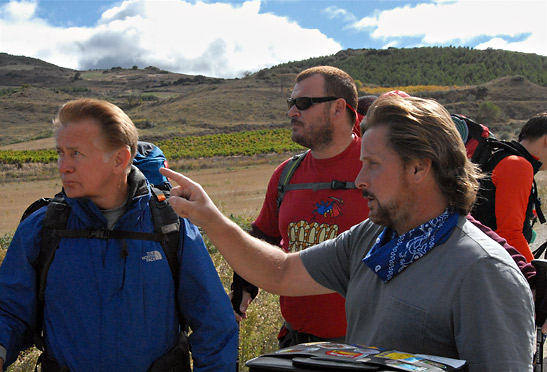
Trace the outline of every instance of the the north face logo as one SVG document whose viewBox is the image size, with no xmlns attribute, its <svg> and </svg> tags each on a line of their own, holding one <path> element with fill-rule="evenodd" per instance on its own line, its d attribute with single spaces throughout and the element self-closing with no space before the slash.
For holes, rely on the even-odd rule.
<svg viewBox="0 0 547 372">
<path fill-rule="evenodd" d="M 148 262 L 152 262 L 154 261 L 161 260 L 162 258 L 161 253 L 158 251 L 149 251 L 151 252 L 147 252 L 146 256 L 143 256 L 142 259 Z"/>
</svg>

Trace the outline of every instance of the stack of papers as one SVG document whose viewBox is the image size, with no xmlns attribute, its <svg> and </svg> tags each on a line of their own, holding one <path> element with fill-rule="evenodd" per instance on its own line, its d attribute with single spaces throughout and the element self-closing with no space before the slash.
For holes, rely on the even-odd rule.
<svg viewBox="0 0 547 372">
<path fill-rule="evenodd" d="M 291 371 L 310 371 L 314 370 L 331 371 L 408 371 L 431 372 L 445 372 L 462 370 L 465 365 L 465 360 L 461 360 L 422 354 L 413 354 L 395 350 L 385 350 L 374 347 L 360 345 L 342 344 L 326 342 L 300 344 L 271 353 L 263 355 L 248 361 L 246 364 L 252 372 L 284 370 Z"/>
</svg>

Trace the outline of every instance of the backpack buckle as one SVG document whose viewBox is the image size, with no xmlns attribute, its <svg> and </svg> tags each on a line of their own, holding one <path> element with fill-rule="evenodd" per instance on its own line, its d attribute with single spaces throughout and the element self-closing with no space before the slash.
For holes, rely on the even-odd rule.
<svg viewBox="0 0 547 372">
<path fill-rule="evenodd" d="M 103 229 L 99 229 L 97 230 L 90 230 L 89 233 L 89 238 L 104 239 L 108 239 L 110 236 L 109 230 Z"/>
<path fill-rule="evenodd" d="M 332 190 L 345 189 L 346 187 L 346 182 L 335 180 L 334 179 L 331 183 L 331 188 Z"/>
</svg>

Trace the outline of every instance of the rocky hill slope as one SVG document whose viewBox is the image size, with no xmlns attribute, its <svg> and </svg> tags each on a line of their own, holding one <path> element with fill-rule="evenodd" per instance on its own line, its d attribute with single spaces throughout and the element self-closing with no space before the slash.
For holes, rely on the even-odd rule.
<svg viewBox="0 0 547 372">
<path fill-rule="evenodd" d="M 51 121 L 59 106 L 68 100 L 83 97 L 94 97 L 107 99 L 123 108 L 132 118 L 139 128 L 141 137 L 151 140 L 181 135 L 195 135 L 284 126 L 288 124 L 285 99 L 290 95 L 296 74 L 295 69 L 275 68 L 264 70 L 240 79 L 220 79 L 171 73 L 154 67 L 124 69 L 117 67 L 106 70 L 77 71 L 63 68 L 32 58 L 0 54 L 0 146 L 51 137 L 52 133 Z M 446 106 L 449 111 L 463 114 L 483 122 L 496 131 L 512 136 L 529 117 L 541 111 L 547 111 L 547 88 L 532 83 L 521 76 L 505 76 L 483 84 L 438 91 L 421 91 L 415 95 L 434 98 Z M 485 106 L 498 110 L 492 114 L 495 120 L 481 121 Z M 360 94 L 369 94 L 364 86 Z"/>
</svg>

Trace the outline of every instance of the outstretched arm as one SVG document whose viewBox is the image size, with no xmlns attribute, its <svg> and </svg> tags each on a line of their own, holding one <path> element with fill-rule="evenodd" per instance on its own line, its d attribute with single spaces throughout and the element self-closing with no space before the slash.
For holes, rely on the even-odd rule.
<svg viewBox="0 0 547 372">
<path fill-rule="evenodd" d="M 328 293 L 333 292 L 315 282 L 306 270 L 298 253 L 287 254 L 278 248 L 251 236 L 220 212 L 200 185 L 179 173 L 163 167 L 160 172 L 179 185 L 172 189 L 169 201 L 180 217 L 187 218 L 194 224 L 202 228 L 212 242 L 225 258 L 235 271 L 248 281 L 271 293 L 292 296 L 311 295 Z"/>
</svg>

